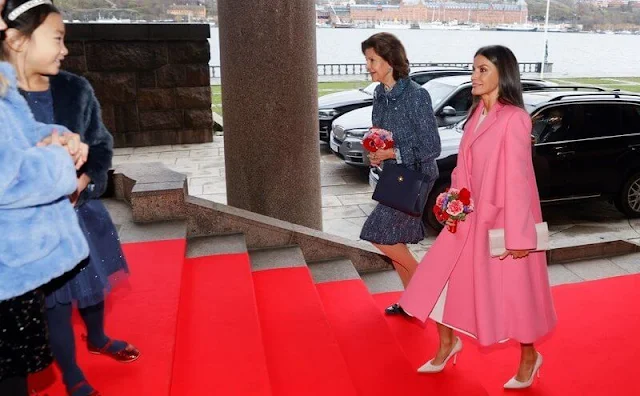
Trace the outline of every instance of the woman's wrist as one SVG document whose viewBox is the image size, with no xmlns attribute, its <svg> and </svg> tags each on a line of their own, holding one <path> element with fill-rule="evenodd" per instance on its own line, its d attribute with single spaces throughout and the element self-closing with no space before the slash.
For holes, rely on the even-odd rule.
<svg viewBox="0 0 640 396">
<path fill-rule="evenodd" d="M 395 159 L 398 164 L 402 163 L 402 159 L 401 157 L 400 150 L 398 148 L 394 148 L 393 150 L 394 156 Z"/>
</svg>

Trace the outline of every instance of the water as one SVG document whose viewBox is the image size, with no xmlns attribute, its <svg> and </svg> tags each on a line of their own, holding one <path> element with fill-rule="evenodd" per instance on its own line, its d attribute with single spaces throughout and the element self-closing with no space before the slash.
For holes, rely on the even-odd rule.
<svg viewBox="0 0 640 396">
<path fill-rule="evenodd" d="M 548 61 L 553 63 L 553 76 L 557 77 L 640 76 L 640 35 L 617 35 L 586 33 L 548 33 Z M 478 48 L 485 45 L 498 44 L 505 45 L 512 49 L 520 62 L 541 62 L 544 51 L 544 32 L 459 31 L 419 30 L 387 30 L 397 36 L 405 44 L 410 62 L 472 62 L 473 55 Z M 360 43 L 371 35 L 382 30 L 370 29 L 338 29 L 320 28 L 315 30 L 317 35 L 317 63 L 364 63 L 364 59 L 360 51 Z M 211 65 L 220 65 L 219 55 L 218 28 L 211 28 Z"/>
</svg>

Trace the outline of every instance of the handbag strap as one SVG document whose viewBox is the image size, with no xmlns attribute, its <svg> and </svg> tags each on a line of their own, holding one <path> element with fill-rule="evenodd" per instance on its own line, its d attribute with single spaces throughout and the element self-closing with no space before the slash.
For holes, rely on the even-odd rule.
<svg viewBox="0 0 640 396">
<path fill-rule="evenodd" d="M 418 161 L 418 156 L 417 158 L 415 146 L 412 146 L 412 150 L 414 157 L 414 167 L 416 171 L 421 171 L 421 167 L 419 166 L 421 162 L 422 161 Z"/>
</svg>

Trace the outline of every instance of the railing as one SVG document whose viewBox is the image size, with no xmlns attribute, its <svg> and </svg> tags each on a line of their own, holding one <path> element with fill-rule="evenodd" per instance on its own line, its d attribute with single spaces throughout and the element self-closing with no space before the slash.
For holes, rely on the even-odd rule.
<svg viewBox="0 0 640 396">
<path fill-rule="evenodd" d="M 368 74 L 365 64 L 317 64 L 318 76 L 346 76 L 350 75 L 359 76 Z M 438 66 L 441 67 L 458 67 L 471 69 L 473 63 L 457 62 L 426 62 L 422 63 L 411 63 L 411 68 L 428 67 Z M 540 73 L 543 62 L 524 62 L 519 64 L 521 73 Z M 221 76 L 221 66 L 210 66 L 210 78 L 218 80 Z M 552 69 L 553 63 L 546 63 L 544 73 L 551 73 Z"/>
</svg>

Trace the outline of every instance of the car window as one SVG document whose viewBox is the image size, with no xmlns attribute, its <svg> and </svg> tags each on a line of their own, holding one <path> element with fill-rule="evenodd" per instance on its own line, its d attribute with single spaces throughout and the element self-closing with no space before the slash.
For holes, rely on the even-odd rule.
<svg viewBox="0 0 640 396">
<path fill-rule="evenodd" d="M 471 87 L 465 87 L 460 90 L 452 97 L 448 100 L 445 106 L 449 106 L 453 107 L 456 111 L 457 115 L 465 115 L 471 107 L 473 101 L 473 97 L 471 93 Z"/>
<path fill-rule="evenodd" d="M 440 76 L 432 74 L 419 74 L 411 77 L 412 80 L 421 85 L 425 84 L 426 83 L 436 77 L 440 77 Z"/>
<path fill-rule="evenodd" d="M 567 140 L 568 134 L 568 121 L 570 118 L 571 112 L 569 108 L 571 106 L 554 106 L 556 107 L 547 108 L 536 114 L 532 118 L 532 132 L 536 140 L 536 143 L 545 143 L 564 140 Z"/>
<path fill-rule="evenodd" d="M 423 86 L 428 91 L 432 101 L 432 107 L 435 108 L 447 97 L 456 89 L 456 86 L 440 83 L 435 79 L 430 81 Z"/>
<path fill-rule="evenodd" d="M 548 108 L 533 116 L 533 132 L 537 143 L 577 140 L 621 135 L 621 106 L 617 104 L 595 103 L 584 103 L 582 104 L 573 104 Z"/>
<path fill-rule="evenodd" d="M 416 75 L 411 77 L 412 80 L 421 85 L 422 85 L 436 78 L 456 75 L 465 74 L 464 72 L 456 71 L 452 71 L 448 72 L 426 73 Z"/>
<path fill-rule="evenodd" d="M 525 82 L 522 82 L 522 86 L 524 90 L 529 89 L 527 88 L 540 87 L 544 85 L 540 83 Z"/>
<path fill-rule="evenodd" d="M 640 133 L 640 105 L 622 105 L 622 134 L 636 134 Z"/>
<path fill-rule="evenodd" d="M 589 103 L 576 106 L 576 110 L 571 122 L 571 127 L 573 130 L 574 139 L 580 139 L 613 136 L 621 135 L 620 123 L 621 121 L 621 105 L 612 103 L 608 104 Z"/>
<path fill-rule="evenodd" d="M 363 92 L 373 95 L 376 87 L 379 85 L 379 82 L 376 82 L 372 83 L 363 89 Z"/>
</svg>

